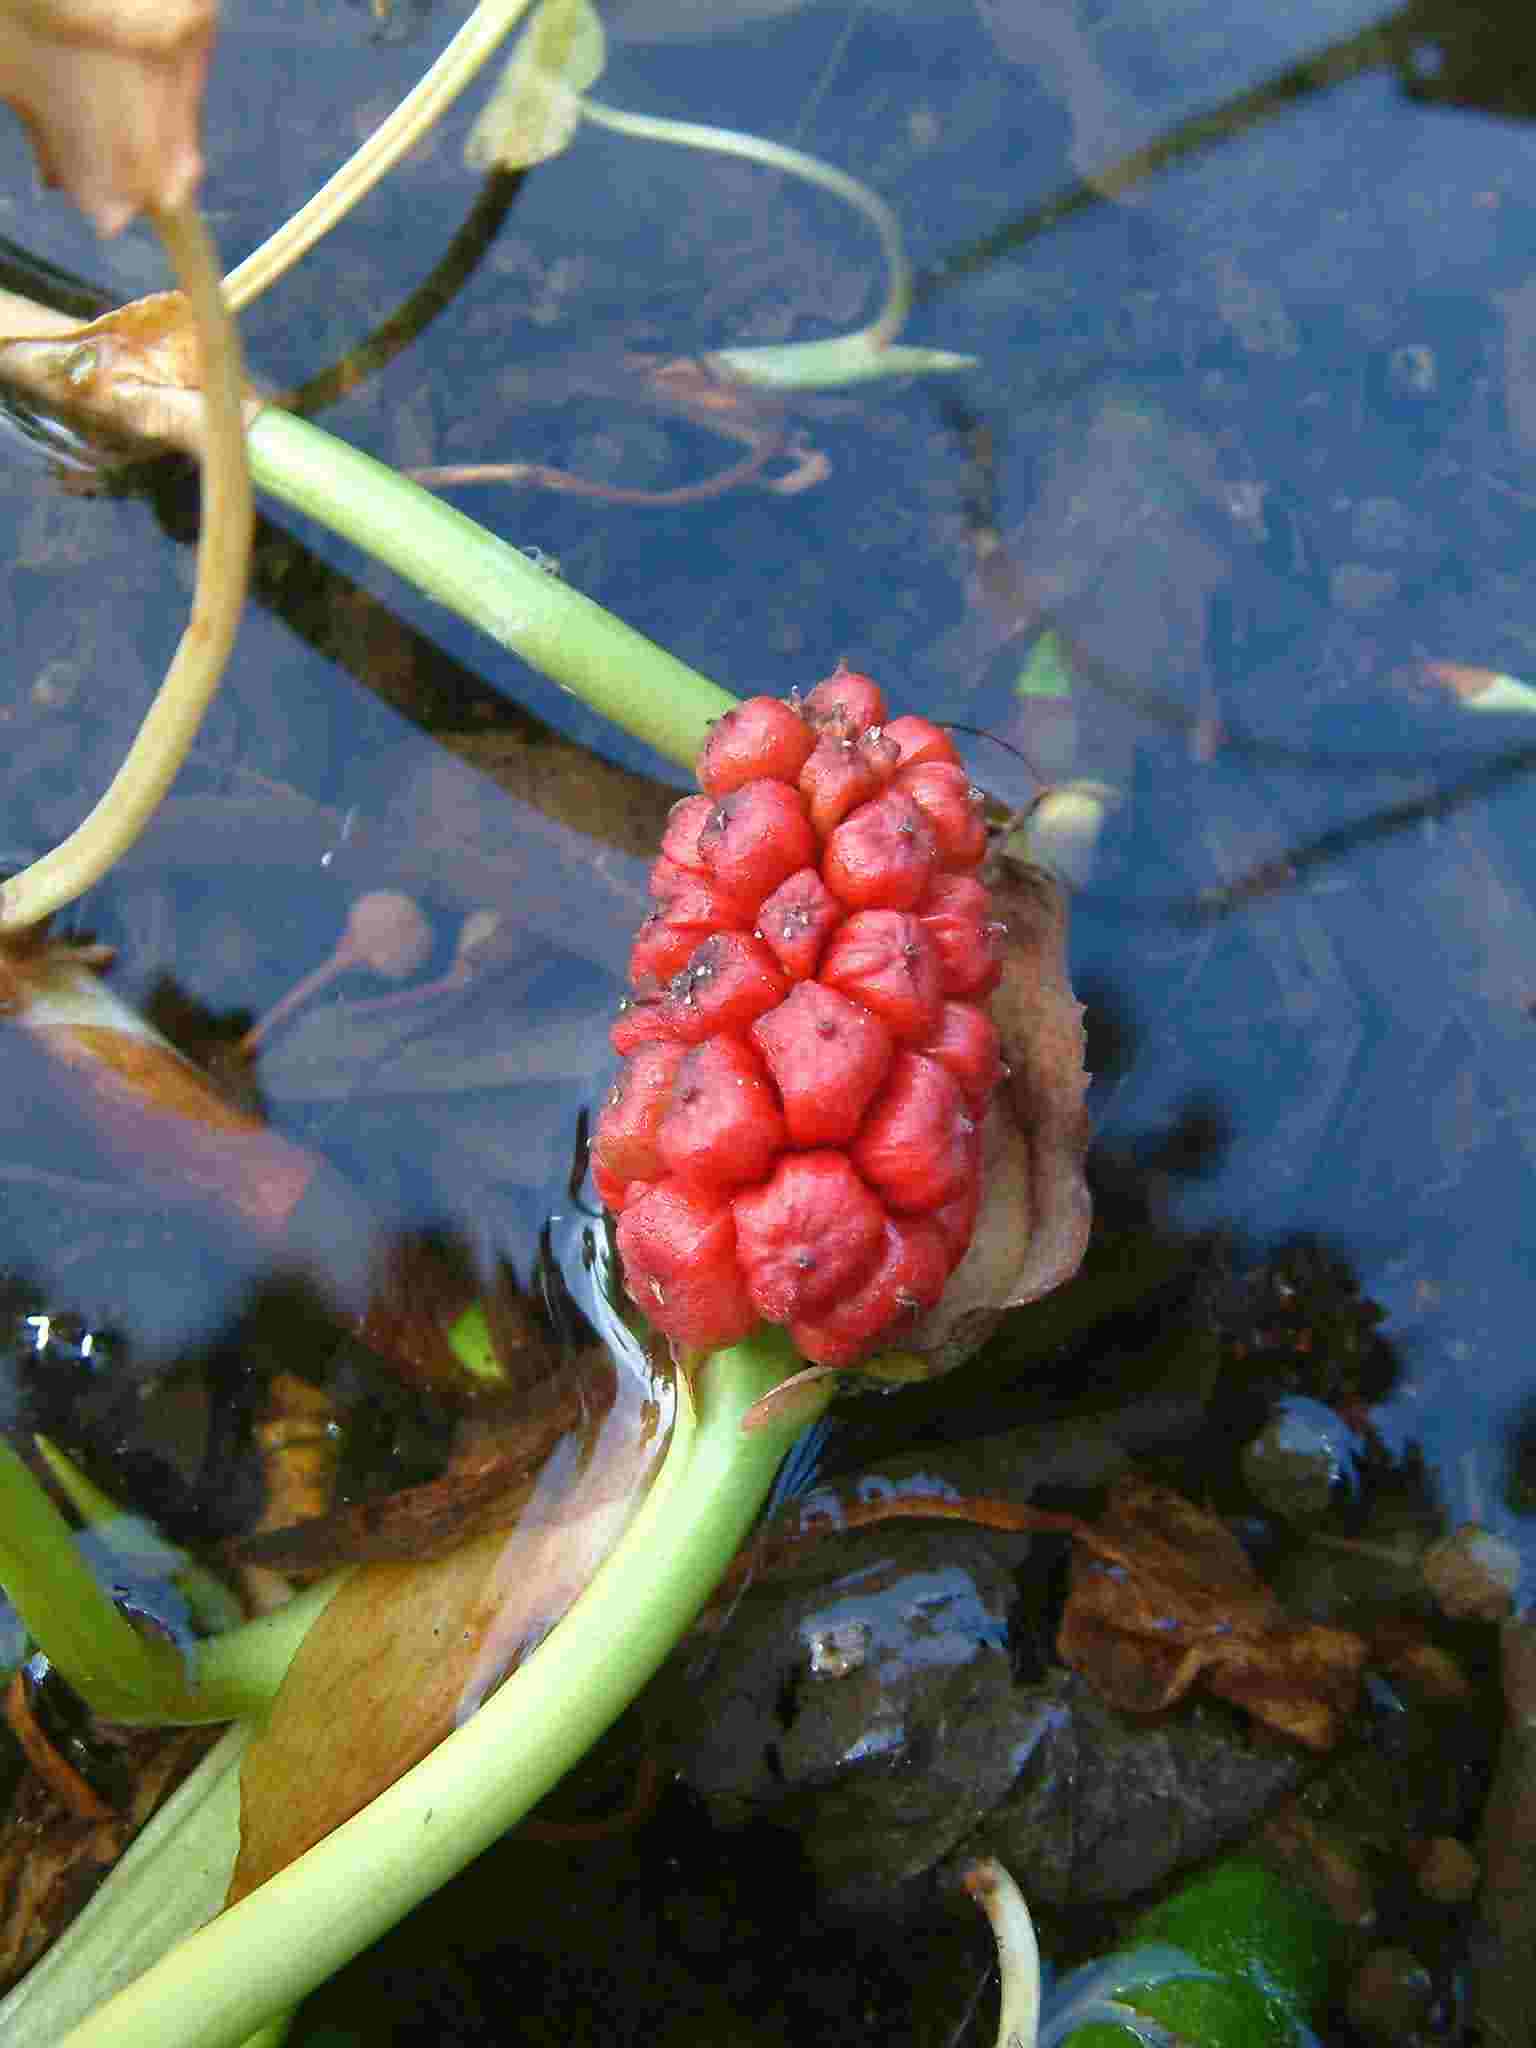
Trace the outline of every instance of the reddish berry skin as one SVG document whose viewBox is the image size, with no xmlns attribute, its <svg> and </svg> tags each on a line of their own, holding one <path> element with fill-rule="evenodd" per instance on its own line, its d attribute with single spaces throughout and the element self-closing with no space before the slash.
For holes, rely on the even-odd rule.
<svg viewBox="0 0 1536 2048">
<path fill-rule="evenodd" d="M 630 986 L 639 994 L 652 994 L 684 968 L 697 947 L 720 930 L 749 930 L 754 920 L 750 912 L 742 916 L 735 908 L 735 901 L 700 879 L 695 888 L 678 891 L 643 920 L 629 957 Z"/>
<path fill-rule="evenodd" d="M 979 998 L 992 992 L 1002 974 L 987 890 L 972 876 L 937 874 L 916 909 L 918 921 L 937 952 L 942 987 L 945 996 Z"/>
<path fill-rule="evenodd" d="M 970 1247 L 983 1191 L 980 1125 L 1002 1072 L 998 1037 L 984 1004 L 1001 971 L 988 894 L 972 873 L 987 844 L 983 818 L 953 744 L 931 721 L 907 717 L 885 726 L 885 703 L 872 680 L 842 666 L 803 702 L 753 698 L 716 723 L 699 761 L 704 793 L 674 805 L 651 877 L 652 906 L 630 953 L 631 992 L 610 1035 L 626 1064 L 593 1132 L 591 1176 L 615 1223 L 629 1291 L 651 1322 L 678 1345 L 706 1348 L 738 1341 L 762 1317 L 786 1325 L 808 1359 L 841 1369 L 882 1345 L 900 1345 Z"/>
<path fill-rule="evenodd" d="M 885 1025 L 868 1010 L 816 981 L 798 982 L 783 1003 L 754 1022 L 750 1035 L 780 1094 L 791 1143 L 804 1147 L 843 1144 L 853 1136 L 866 1109 L 884 1080 L 892 1058 L 892 1039 Z"/>
<path fill-rule="evenodd" d="M 871 1275 L 860 1288 L 817 1315 L 793 1320 L 789 1325 L 792 1338 L 803 1355 L 814 1363 L 836 1367 L 855 1364 L 878 1341 L 899 1347 L 903 1332 L 939 1300 L 952 1265 L 943 1238 L 933 1223 L 907 1218 L 888 1220 L 882 1256 Z"/>
<path fill-rule="evenodd" d="M 610 1030 L 610 1042 L 614 1051 L 623 1058 L 633 1054 L 640 1045 L 655 1042 L 682 1044 L 681 1034 L 664 998 L 648 997 L 638 1001 L 626 1000 Z"/>
<path fill-rule="evenodd" d="M 724 1190 L 762 1179 L 785 1144 L 786 1124 L 760 1058 L 744 1040 L 722 1032 L 682 1055 L 674 1070 L 669 1097 L 655 1129 L 655 1148 L 663 1171 L 691 1183 Z"/>
<path fill-rule="evenodd" d="M 963 1193 L 971 1170 L 973 1123 L 966 1110 L 957 1081 L 942 1065 L 922 1055 L 900 1052 L 894 1057 L 886 1085 L 866 1116 L 850 1149 L 851 1162 L 894 1212 L 919 1216 L 930 1213 Z"/>
<path fill-rule="evenodd" d="M 749 935 L 731 931 L 714 934 L 695 948 L 686 965 L 673 977 L 659 1007 L 673 1039 L 695 1046 L 718 1031 L 744 1031 L 755 1019 L 781 1002 L 790 987 L 767 945 Z"/>
<path fill-rule="evenodd" d="M 699 839 L 714 809 L 711 798 L 699 793 L 682 799 L 671 807 L 662 841 L 662 856 L 678 866 L 703 875 L 707 865 L 699 853 Z"/>
<path fill-rule="evenodd" d="M 784 971 L 797 981 L 813 975 L 827 939 L 843 919 L 845 912 L 830 894 L 815 867 L 806 867 L 791 875 L 763 901 L 753 933 L 770 947 Z"/>
<path fill-rule="evenodd" d="M 937 842 L 926 816 L 910 797 L 893 787 L 853 811 L 829 835 L 822 863 L 822 876 L 833 895 L 853 909 L 911 909 L 927 887 L 934 865 Z"/>
<path fill-rule="evenodd" d="M 898 1042 L 916 1047 L 937 1028 L 943 995 L 938 956 L 918 919 L 908 913 L 878 910 L 856 912 L 833 934 L 821 961 L 819 981 L 879 1016 Z"/>
<path fill-rule="evenodd" d="M 896 745 L 900 769 L 939 761 L 960 766 L 959 754 L 949 737 L 941 728 L 923 717 L 907 715 L 888 722 L 884 729 L 885 736 Z"/>
<path fill-rule="evenodd" d="M 923 812 L 935 835 L 937 865 L 962 872 L 974 869 L 984 857 L 987 842 L 986 827 L 979 795 L 974 793 L 965 769 L 957 765 L 932 761 L 904 769 L 896 776 L 894 786 L 908 794 Z"/>
<path fill-rule="evenodd" d="M 945 1000 L 941 1005 L 937 1029 L 918 1050 L 946 1068 L 956 1078 L 970 1114 L 978 1119 L 983 1113 L 1003 1073 L 998 1032 L 987 1012 L 976 1003 Z"/>
<path fill-rule="evenodd" d="M 879 687 L 870 678 L 840 664 L 833 674 L 816 685 L 801 703 L 800 710 L 807 723 L 818 732 L 832 731 L 855 736 L 870 727 L 883 725 L 886 713 L 885 699 Z"/>
<path fill-rule="evenodd" d="M 824 734 L 801 770 L 798 787 L 807 804 L 813 831 L 824 838 L 850 811 L 879 794 L 890 781 L 897 768 L 897 749 L 876 727 L 853 739 L 831 732 Z"/>
<path fill-rule="evenodd" d="M 762 1317 L 782 1324 L 821 1307 L 864 1282 L 884 1245 L 886 1218 L 878 1199 L 859 1178 L 841 1151 L 815 1151 L 788 1155 L 763 1185 L 738 1195 L 733 1203 L 739 1259 L 752 1303 Z"/>
<path fill-rule="evenodd" d="M 700 859 L 712 879 L 730 893 L 758 902 L 795 870 L 815 862 L 818 845 L 799 792 L 777 781 L 759 780 L 745 784 L 713 805 L 697 839 Z"/>
<path fill-rule="evenodd" d="M 598 1116 L 592 1146 L 594 1157 L 609 1174 L 623 1181 L 659 1179 L 668 1171 L 657 1145 L 658 1129 L 670 1099 L 674 1079 L 685 1054 L 681 1045 L 651 1042 L 641 1046 L 625 1060 Z"/>
<path fill-rule="evenodd" d="M 702 789 L 714 798 L 724 797 L 751 780 L 770 778 L 794 784 L 816 741 L 803 718 L 788 703 L 763 694 L 742 702 L 714 723 L 699 757 L 698 772 Z"/>
<path fill-rule="evenodd" d="M 616 1235 L 631 1299 L 677 1343 L 710 1350 L 737 1342 L 750 1333 L 759 1319 L 749 1299 L 736 1255 L 735 1225 L 730 1205 L 724 1196 L 666 1178 L 624 1209 L 617 1222 Z"/>
</svg>

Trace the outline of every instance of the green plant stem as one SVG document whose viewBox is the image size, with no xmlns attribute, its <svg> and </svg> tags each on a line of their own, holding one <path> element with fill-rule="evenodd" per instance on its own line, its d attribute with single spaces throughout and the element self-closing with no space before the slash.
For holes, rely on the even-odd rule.
<svg viewBox="0 0 1536 2048">
<path fill-rule="evenodd" d="M 14 1448 L 0 1439 L 0 1580 L 31 1634 L 53 1664 L 100 1717 L 128 1723 L 160 1725 L 222 1722 L 266 1708 L 300 1640 L 340 1580 L 326 1580 L 277 1612 L 206 1641 L 190 1665 L 175 1646 L 157 1636 L 140 1633 L 116 1608 L 76 1546 L 71 1528 Z"/>
<path fill-rule="evenodd" d="M 497 537 L 387 466 L 276 407 L 261 412 L 248 433 L 252 475 L 263 488 L 357 544 L 627 731 L 690 769 L 711 722 L 733 706 L 733 696 Z"/>
<path fill-rule="evenodd" d="M 818 186 L 835 195 L 863 215 L 879 235 L 887 272 L 886 294 L 878 316 L 861 334 L 871 348 L 883 348 L 895 337 L 911 308 L 912 288 L 899 222 L 892 208 L 879 195 L 846 172 L 798 149 L 741 131 L 718 126 L 637 114 L 584 96 L 580 100 L 582 115 L 595 125 L 634 139 L 656 141 L 728 155 L 762 164 Z"/>
<path fill-rule="evenodd" d="M 576 1762 L 633 1698 L 690 1625 L 746 1534 L 805 1415 L 743 1432 L 742 1416 L 799 1363 L 782 1331 L 769 1331 L 706 1360 L 697 1377 L 698 1409 L 684 1397 L 663 1471 L 620 1544 L 552 1635 L 471 1720 L 349 1822 L 176 1948 L 67 2036 L 68 2048 L 235 2048 L 344 1964 L 510 1827 Z"/>
<path fill-rule="evenodd" d="M 162 684 L 120 768 L 102 797 L 67 839 L 0 889 L 0 931 L 25 930 L 81 894 L 113 865 L 145 828 L 185 758 L 225 668 L 244 606 L 253 518 L 242 407 L 243 375 L 238 337 L 220 291 L 215 250 L 194 206 L 152 215 L 196 323 L 204 404 L 203 505 L 192 612 Z"/>
<path fill-rule="evenodd" d="M 378 128 L 301 209 L 226 276 L 225 291 L 230 308 L 240 310 L 271 285 L 357 204 L 429 130 L 476 75 L 528 8 L 531 0 L 483 0 L 422 78 Z"/>
</svg>

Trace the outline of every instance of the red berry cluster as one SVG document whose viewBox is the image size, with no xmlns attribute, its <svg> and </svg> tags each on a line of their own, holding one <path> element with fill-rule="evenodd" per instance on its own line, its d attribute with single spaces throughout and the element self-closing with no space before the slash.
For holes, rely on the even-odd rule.
<svg viewBox="0 0 1536 2048">
<path fill-rule="evenodd" d="M 980 802 L 946 734 L 920 716 L 886 721 L 882 693 L 868 678 L 842 668 L 802 699 L 751 698 L 716 722 L 698 761 L 703 792 L 675 805 L 650 882 L 653 905 L 630 955 L 632 990 L 611 1033 L 624 1064 L 596 1124 L 593 1171 L 600 1196 L 614 1212 L 629 1294 L 657 1327 L 682 1344 L 709 1349 L 740 1340 L 761 1320 L 787 1325 L 802 1355 L 820 1365 L 849 1366 L 935 1304 L 970 1242 L 980 1201 L 980 1123 L 1001 1071 L 998 1037 L 985 1003 L 1001 974 L 987 892 L 975 874 L 987 844 Z"/>
</svg>

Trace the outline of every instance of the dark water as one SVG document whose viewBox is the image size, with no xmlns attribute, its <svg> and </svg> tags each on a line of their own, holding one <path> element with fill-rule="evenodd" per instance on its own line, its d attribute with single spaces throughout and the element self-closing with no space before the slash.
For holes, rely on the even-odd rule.
<svg viewBox="0 0 1536 2048">
<path fill-rule="evenodd" d="M 1017 802 L 1041 772 L 1109 785 L 1117 798 L 1074 917 L 1074 975 L 1091 1008 L 1104 1223 L 1098 1264 L 1049 1330 L 1076 1346 L 1137 1260 L 1196 1289 L 1272 1260 L 1328 1284 L 1274 1341 L 1301 1389 L 1364 1407 L 1386 1455 L 1412 1458 L 1443 1522 L 1481 1521 L 1532 1563 L 1536 1463 L 1531 1176 L 1536 1134 L 1535 696 L 1490 712 L 1436 677 L 1435 662 L 1535 679 L 1536 135 L 1502 100 L 1519 45 L 1446 9 L 1372 44 L 1363 7 L 1235 8 L 1194 0 L 722 9 L 638 0 L 618 12 L 603 97 L 621 106 L 761 129 L 855 171 L 897 207 L 920 279 L 911 338 L 976 355 L 965 376 L 806 398 L 786 418 L 827 474 L 793 495 L 751 484 L 711 502 L 658 509 L 480 485 L 458 502 L 738 692 L 811 683 L 842 654 L 879 676 L 896 702 L 992 734 L 966 743 L 978 779 Z M 264 537 L 260 585 L 229 681 L 164 823 L 70 921 L 119 945 L 118 987 L 225 1036 L 326 954 L 358 888 L 409 886 L 432 917 L 439 970 L 465 914 L 488 904 L 528 935 L 474 1001 L 383 1047 L 315 1016 L 262 1075 L 274 1115 L 401 1222 L 456 1232 L 527 1277 L 567 1176 L 576 1113 L 597 1091 L 641 859 L 531 821 L 482 773 L 422 738 L 421 723 L 481 741 L 520 706 L 629 769 L 656 762 L 333 539 L 283 516 Z M 856 325 L 876 302 L 876 250 L 839 207 L 765 172 L 591 132 L 525 183 L 460 295 L 415 343 L 323 413 L 324 425 L 395 464 L 532 460 L 629 488 L 665 490 L 725 468 L 741 449 L 659 402 L 631 362 Z M 20 441 L 3 487 L 7 845 L 47 844 L 105 783 L 175 640 L 189 576 L 184 493 L 112 501 L 62 492 Z M 210 98 L 208 209 L 230 260 L 300 202 L 445 41 L 458 15 L 399 1 L 383 35 L 362 8 L 250 7 L 229 20 Z M 14 1271 L 54 1305 L 115 1325 L 148 1361 L 177 1356 L 228 1327 L 252 1278 L 210 1263 L 208 1290 L 187 1274 L 177 1223 L 115 1204 L 98 1168 L 56 1154 L 48 1105 L 9 1109 L 0 1181 Z M 435 264 L 476 201 L 459 115 L 244 322 L 253 367 L 275 387 L 302 384 L 380 323 Z M 100 248 L 31 178 L 10 136 L 4 232 L 119 294 L 161 281 L 147 236 Z M 1020 694 L 1029 651 L 1052 627 L 1073 675 L 1068 701 Z M 1257 87 L 1328 48 L 1327 81 L 1263 105 Z M 1243 116 L 1158 152 L 1191 116 L 1227 103 Z M 1003 1422 L 967 1383 L 966 1431 Z M 1159 157 L 1138 176 L 1101 176 L 1140 150 Z M 1108 1356 L 1135 1348 L 1122 1314 Z M 899 1442 L 893 1408 L 869 1440 Z"/>
</svg>

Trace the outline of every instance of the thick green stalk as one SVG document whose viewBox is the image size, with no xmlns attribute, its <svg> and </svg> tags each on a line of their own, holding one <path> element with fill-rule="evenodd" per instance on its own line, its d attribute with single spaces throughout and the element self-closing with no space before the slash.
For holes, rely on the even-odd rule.
<svg viewBox="0 0 1536 2048">
<path fill-rule="evenodd" d="M 698 1372 L 698 1413 L 684 1397 L 666 1465 L 621 1543 L 553 1634 L 471 1720 L 353 1819 L 176 1948 L 67 2036 L 67 2048 L 238 2048 L 258 2028 L 298 2001 L 476 1856 L 529 1809 L 587 1750 L 644 1685 L 695 1618 L 756 1516 L 805 1413 L 746 1432 L 741 1423 L 749 1408 L 799 1364 L 783 1332 L 771 1331 L 710 1358 Z"/>
<path fill-rule="evenodd" d="M 731 695 L 461 513 L 386 466 L 308 423 L 271 406 L 258 415 L 247 437 L 252 473 L 261 487 L 349 539 L 511 650 L 597 711 L 679 764 L 691 768 L 711 722 L 733 706 Z"/>
</svg>

